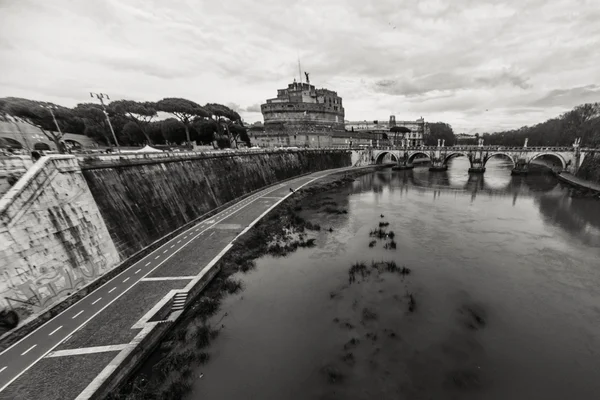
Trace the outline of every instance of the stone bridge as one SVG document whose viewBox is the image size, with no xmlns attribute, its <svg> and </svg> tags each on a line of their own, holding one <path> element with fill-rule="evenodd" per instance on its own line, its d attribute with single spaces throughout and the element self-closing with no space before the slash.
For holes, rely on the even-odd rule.
<svg viewBox="0 0 600 400">
<path fill-rule="evenodd" d="M 544 157 L 549 161 L 551 160 L 552 169 L 558 172 L 565 171 L 575 174 L 585 158 L 592 150 L 584 148 L 580 148 L 578 139 L 571 147 L 527 147 L 527 141 L 524 147 L 484 146 L 482 139 L 478 145 L 466 146 L 445 146 L 443 142 L 436 146 L 372 148 L 371 161 L 377 164 L 390 160 L 397 163 L 396 169 L 412 169 L 414 160 L 424 158 L 430 161 L 430 171 L 447 170 L 449 161 L 453 158 L 463 156 L 469 160 L 470 164 L 469 172 L 478 173 L 483 173 L 487 162 L 492 158 L 498 157 L 510 160 L 513 165 L 512 174 L 527 174 L 529 165 L 536 159 Z"/>
</svg>

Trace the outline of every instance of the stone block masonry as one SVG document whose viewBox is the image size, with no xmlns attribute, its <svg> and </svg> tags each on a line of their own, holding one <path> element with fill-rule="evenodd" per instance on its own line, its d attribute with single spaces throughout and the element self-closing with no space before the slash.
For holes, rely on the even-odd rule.
<svg viewBox="0 0 600 400">
<path fill-rule="evenodd" d="M 306 173 L 352 165 L 349 151 L 324 150 L 272 151 L 205 155 L 201 156 L 192 153 L 167 160 L 163 157 L 132 160 L 103 161 L 100 157 L 82 162 L 83 174 L 100 209 L 120 256 L 126 258 L 172 231 L 223 204 L 252 191 L 279 181 Z"/>
<path fill-rule="evenodd" d="M 23 308 L 35 313 L 44 310 L 115 268 L 119 263 L 173 231 L 226 203 L 270 184 L 306 173 L 351 165 L 351 152 L 343 150 L 269 150 L 271 151 L 224 153 L 168 153 L 93 156 L 89 157 L 59 156 L 44 157 L 31 167 L 0 200 L 0 307 Z"/>
<path fill-rule="evenodd" d="M 2 276 L 0 283 L 0 307 L 25 308 L 33 312 L 40 311 L 105 273 L 120 261 L 119 256 L 102 217 L 74 156 L 48 156 L 38 161 L 0 200 L 0 272 Z"/>
</svg>

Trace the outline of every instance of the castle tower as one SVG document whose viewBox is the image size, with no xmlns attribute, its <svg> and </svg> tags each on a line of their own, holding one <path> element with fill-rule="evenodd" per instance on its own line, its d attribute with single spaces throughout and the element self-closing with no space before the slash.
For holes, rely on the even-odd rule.
<svg viewBox="0 0 600 400">
<path fill-rule="evenodd" d="M 391 115 L 389 119 L 389 128 L 396 126 L 396 122 L 395 115 Z"/>
</svg>

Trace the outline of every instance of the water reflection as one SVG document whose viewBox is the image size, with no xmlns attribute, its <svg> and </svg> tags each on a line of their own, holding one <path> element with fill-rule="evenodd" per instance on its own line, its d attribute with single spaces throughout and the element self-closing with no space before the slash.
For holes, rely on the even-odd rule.
<svg viewBox="0 0 600 400">
<path fill-rule="evenodd" d="M 469 162 L 463 158 L 456 158 L 451 161 L 449 171 L 431 172 L 425 167 L 419 167 L 412 170 L 399 171 L 385 170 L 359 178 L 346 193 L 372 192 L 376 194 L 375 202 L 387 193 L 406 193 L 410 190 L 417 190 L 436 199 L 442 196 L 467 196 L 472 204 L 480 195 L 489 198 L 496 198 L 510 197 L 513 208 L 521 200 L 534 201 L 547 222 L 581 238 L 587 244 L 596 243 L 600 246 L 600 217 L 598 202 L 592 199 L 574 198 L 569 197 L 569 189 L 551 175 L 510 176 L 511 162 L 500 159 L 491 159 L 484 174 L 471 174 L 465 172 Z"/>
<path fill-rule="evenodd" d="M 385 170 L 362 176 L 348 186 L 310 197 L 303 215 L 324 227 L 317 235 L 317 248 L 299 250 L 285 258 L 262 257 L 254 271 L 243 276 L 245 291 L 225 299 L 222 310 L 214 319 L 227 326 L 211 349 L 211 360 L 197 371 L 207 377 L 196 381 L 192 398 L 329 399 L 399 398 L 416 399 L 440 399 L 477 398 L 482 400 L 592 398 L 599 392 L 600 309 L 598 303 L 600 240 L 600 203 L 594 200 L 570 198 L 568 190 L 550 176 L 510 177 L 510 165 L 501 160 L 491 160 L 485 174 L 469 175 L 461 158 L 456 158 L 447 172 L 431 173 L 424 167 L 408 171 Z M 358 261 L 394 261 L 412 268 L 410 276 L 369 273 L 365 280 L 349 284 L 348 268 Z M 395 233 L 396 250 L 384 248 L 384 239 L 369 247 L 369 231 L 385 220 Z M 475 310 L 485 317 L 486 324 L 478 328 L 464 321 Z M 411 292 L 417 297 L 417 313 L 407 313 L 405 294 Z M 340 214 L 324 210 L 328 205 L 348 212 Z M 332 371 L 344 379 L 332 383 Z"/>
</svg>

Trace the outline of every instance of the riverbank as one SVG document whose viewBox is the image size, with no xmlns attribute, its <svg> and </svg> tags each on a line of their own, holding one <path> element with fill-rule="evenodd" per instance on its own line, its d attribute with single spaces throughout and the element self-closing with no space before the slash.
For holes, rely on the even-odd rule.
<svg viewBox="0 0 600 400">
<path fill-rule="evenodd" d="M 296 192 L 260 221 L 249 231 L 235 242 L 233 246 L 217 265 L 219 272 L 205 289 L 201 297 L 196 300 L 167 335 L 158 348 L 141 368 L 139 373 L 123 384 L 119 390 L 111 395 L 110 399 L 139 399 L 158 398 L 179 399 L 189 392 L 197 377 L 192 375 L 195 367 L 210 360 L 209 345 L 219 334 L 224 327 L 220 320 L 211 324 L 208 320 L 218 312 L 221 302 L 227 295 L 235 293 L 242 289 L 242 283 L 230 277 L 236 273 L 244 273 L 254 269 L 256 259 L 267 254 L 278 257 L 287 255 L 299 248 L 315 246 L 315 233 L 325 231 L 331 228 L 309 222 L 299 215 L 302 210 L 300 203 L 307 198 L 318 193 L 346 185 L 358 177 L 381 168 L 376 166 L 355 171 L 348 171 L 325 177 Z M 344 209 L 335 209 L 329 205 L 327 213 L 344 213 Z"/>
<path fill-rule="evenodd" d="M 592 197 L 600 199 L 600 185 L 590 181 L 583 179 L 577 177 L 567 172 L 563 172 L 555 175 L 562 182 L 566 183 L 574 187 L 576 189 L 570 194 L 580 197 Z"/>
</svg>

